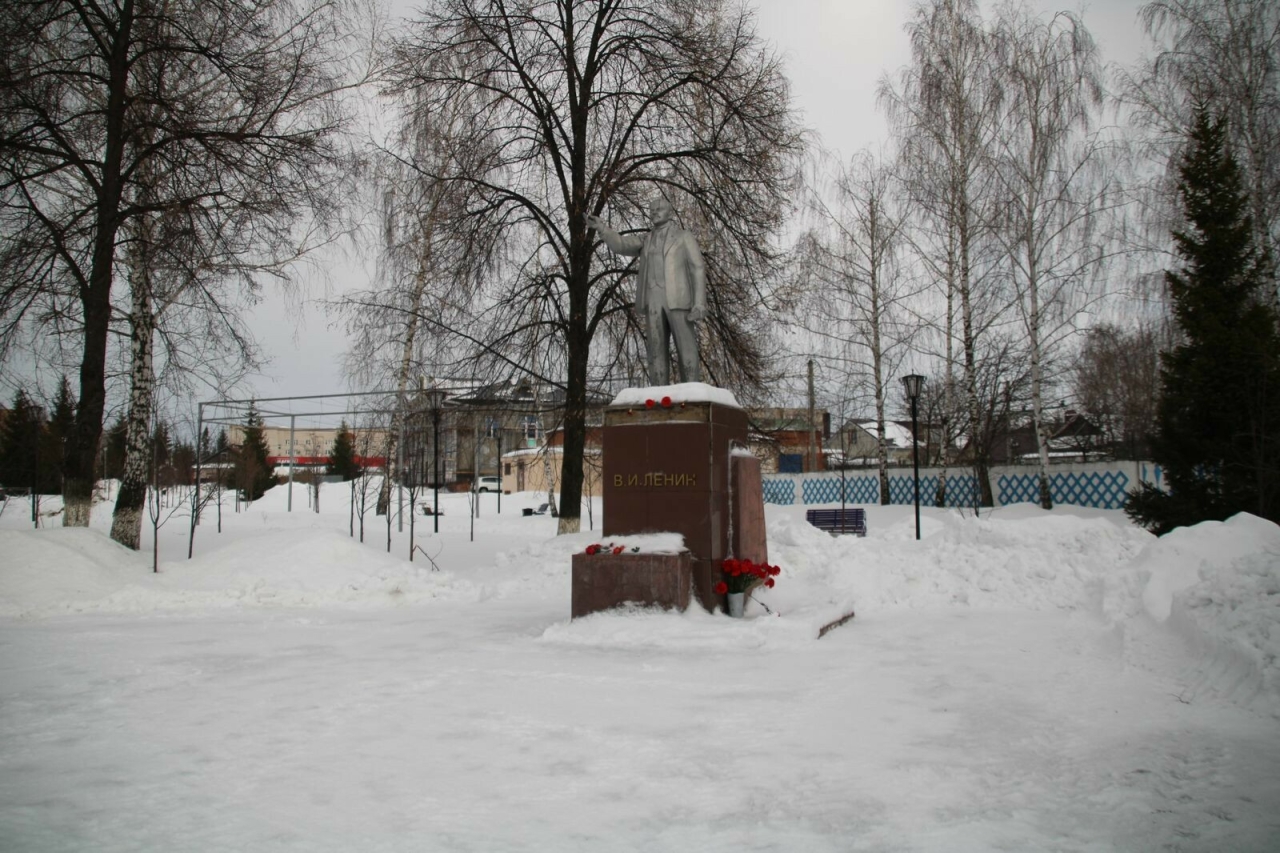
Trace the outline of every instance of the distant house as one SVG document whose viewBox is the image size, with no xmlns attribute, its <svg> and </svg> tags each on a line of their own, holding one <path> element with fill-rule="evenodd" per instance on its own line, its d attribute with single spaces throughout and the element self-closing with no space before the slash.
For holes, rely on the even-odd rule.
<svg viewBox="0 0 1280 853">
<path fill-rule="evenodd" d="M 542 490 L 546 481 L 533 485 L 534 471 L 526 463 L 529 456 L 555 455 L 553 477 L 559 485 L 561 441 L 559 424 L 564 404 L 564 390 L 552 387 L 537 387 L 526 380 L 483 384 L 465 389 L 452 388 L 440 407 L 441 481 L 457 489 L 467 489 L 477 476 L 500 476 L 505 491 Z M 406 425 L 406 467 L 412 469 L 412 461 L 421 455 L 424 469 L 433 466 L 434 414 L 431 392 L 424 391 L 409 402 L 411 413 Z M 600 422 L 607 399 L 596 394 L 588 397 L 588 425 Z M 544 467 L 539 463 L 539 478 Z"/>
<path fill-rule="evenodd" d="M 547 435 L 547 441 L 535 447 L 525 447 L 503 454 L 501 467 L 502 489 L 506 492 L 532 491 L 545 493 L 549 489 L 558 494 L 561 489 L 560 482 L 563 460 L 563 430 L 557 428 Z M 584 451 L 582 494 L 584 498 L 601 495 L 602 457 L 602 427 L 588 427 Z"/>
<path fill-rule="evenodd" d="M 838 444 L 843 450 L 844 456 L 850 466 L 873 465 L 878 461 L 879 432 L 876 421 L 847 421 L 838 433 Z M 885 438 L 890 464 L 906 464 L 912 461 L 912 435 L 909 422 L 885 421 Z M 924 448 L 922 444 L 921 450 L 923 458 Z"/>
<path fill-rule="evenodd" d="M 825 409 L 816 409 L 812 424 L 809 420 L 809 409 L 772 407 L 747 410 L 750 427 L 749 445 L 752 451 L 761 461 L 762 471 L 766 473 L 803 473 L 825 470 L 827 466 L 824 446 L 830 435 L 830 415 Z M 809 456 L 811 436 L 813 441 L 813 456 Z"/>
<path fill-rule="evenodd" d="M 318 467 L 327 465 L 330 460 L 329 454 L 337 435 L 338 427 L 317 428 L 300 426 L 291 431 L 287 426 L 264 425 L 261 430 L 268 449 L 268 462 L 271 466 L 288 467 L 291 463 L 299 467 Z M 356 460 L 358 464 L 374 467 L 381 467 L 385 460 L 384 450 L 386 439 L 386 430 L 357 428 L 351 430 L 355 437 Z M 226 427 L 230 447 L 237 448 L 243 443 L 243 425 L 233 424 Z"/>
<path fill-rule="evenodd" d="M 1081 461 L 1088 461 L 1091 457 L 1096 458 L 1102 454 L 1105 437 L 1104 431 L 1083 414 L 1068 408 L 1064 414 L 1064 418 L 1051 435 L 1049 443 L 1051 453 L 1059 456 L 1065 453 L 1078 454 Z"/>
<path fill-rule="evenodd" d="M 1104 431 L 1082 414 L 1072 409 L 1066 409 L 1061 420 L 1045 424 L 1049 432 L 1048 447 L 1051 463 L 1085 461 L 1101 458 L 1104 454 Z M 1016 426 L 1007 426 L 998 432 L 992 445 L 991 462 L 998 465 L 1035 463 L 1039 457 L 1039 450 L 1032 424 L 1028 420 Z"/>
</svg>

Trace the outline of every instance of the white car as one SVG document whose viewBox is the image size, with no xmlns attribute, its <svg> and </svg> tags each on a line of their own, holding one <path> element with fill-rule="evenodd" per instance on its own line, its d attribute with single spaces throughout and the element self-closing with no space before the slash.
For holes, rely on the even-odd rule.
<svg viewBox="0 0 1280 853">
<path fill-rule="evenodd" d="M 482 476 L 476 479 L 474 489 L 478 492 L 497 492 L 501 490 L 501 479 L 496 476 Z"/>
</svg>

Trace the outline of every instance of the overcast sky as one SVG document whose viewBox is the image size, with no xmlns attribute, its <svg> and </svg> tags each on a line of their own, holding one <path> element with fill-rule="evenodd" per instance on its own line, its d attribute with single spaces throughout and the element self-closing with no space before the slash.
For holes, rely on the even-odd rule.
<svg viewBox="0 0 1280 853">
<path fill-rule="evenodd" d="M 822 145 L 847 157 L 862 147 L 881 147 L 887 140 L 886 125 L 874 102 L 877 83 L 884 74 L 894 77 L 910 56 L 904 25 L 913 4 L 910 0 L 747 0 L 757 9 L 759 34 L 783 57 L 792 86 L 794 102 L 805 125 L 816 131 Z M 340 365 L 347 338 L 315 304 L 291 305 L 272 295 L 255 312 L 250 324 L 269 361 L 261 376 L 251 381 L 252 392 L 259 397 L 341 392 L 348 390 Z M 1061 9 L 1081 12 L 1106 62 L 1132 63 L 1144 47 L 1136 17 L 1141 0 L 1111 0 L 1083 7 L 1042 0 L 1028 0 L 1033 8 L 1049 13 Z M 312 300 L 337 290 L 366 287 L 373 267 L 350 258 L 324 260 L 327 276 L 315 275 L 305 289 Z"/>
</svg>

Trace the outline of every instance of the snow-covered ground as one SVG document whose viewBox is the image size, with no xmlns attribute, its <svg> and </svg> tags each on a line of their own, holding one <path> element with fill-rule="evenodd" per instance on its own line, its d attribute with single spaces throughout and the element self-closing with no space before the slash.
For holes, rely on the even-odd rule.
<svg viewBox="0 0 1280 853">
<path fill-rule="evenodd" d="M 484 495 L 473 536 L 466 495 L 442 495 L 441 533 L 417 516 L 418 555 L 408 562 L 408 537 L 369 514 L 364 545 L 348 537 L 348 489 L 330 485 L 314 514 L 300 486 L 289 514 L 280 487 L 238 515 L 225 507 L 221 535 L 207 515 L 186 561 L 186 518 L 173 517 L 160 532 L 161 573 L 150 574 L 151 552 L 130 553 L 106 539 L 111 506 L 97 507 L 91 530 L 31 529 L 25 506 L 0 513 L 0 851 L 655 851 L 1280 850 L 1280 527 L 1246 515 L 1153 538 L 1113 512 L 1014 506 L 983 517 L 924 509 L 923 541 L 917 543 L 910 507 L 868 507 L 869 537 L 831 538 L 805 525 L 802 507 L 767 507 L 770 558 L 784 573 L 745 619 L 632 610 L 568 621 L 570 556 L 601 536 L 554 537 L 555 520 L 520 513 L 545 497 Z M 818 629 L 853 608 L 857 617 L 819 640 Z"/>
</svg>

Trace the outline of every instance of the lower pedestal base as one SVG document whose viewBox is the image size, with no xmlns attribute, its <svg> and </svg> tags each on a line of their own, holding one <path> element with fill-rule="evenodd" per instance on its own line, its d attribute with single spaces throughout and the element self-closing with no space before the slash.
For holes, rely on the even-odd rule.
<svg viewBox="0 0 1280 853">
<path fill-rule="evenodd" d="M 572 593 L 571 616 L 575 618 L 628 603 L 682 610 L 689 606 L 692 583 L 692 557 L 686 552 L 679 554 L 575 554 L 572 559 Z"/>
</svg>

